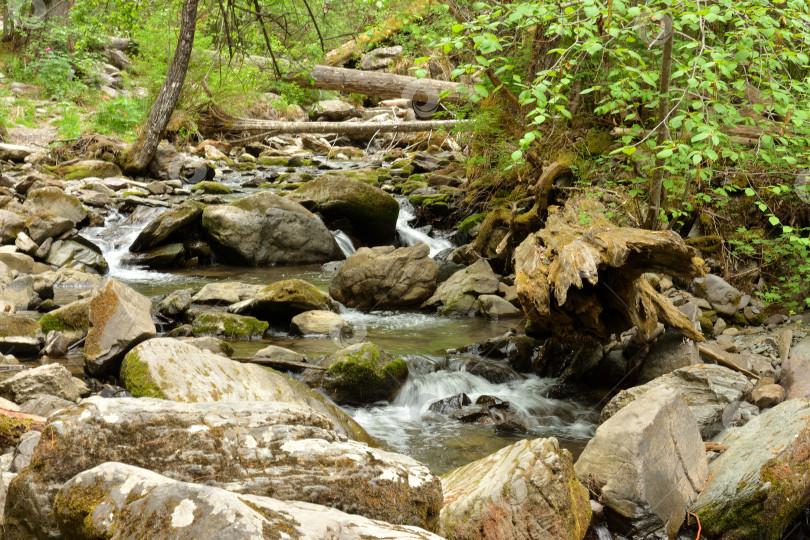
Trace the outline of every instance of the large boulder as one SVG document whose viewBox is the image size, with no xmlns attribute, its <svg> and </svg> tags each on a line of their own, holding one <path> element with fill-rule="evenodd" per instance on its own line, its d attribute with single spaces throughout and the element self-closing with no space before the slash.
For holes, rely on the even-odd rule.
<svg viewBox="0 0 810 540">
<path fill-rule="evenodd" d="M 85 243 L 81 243 L 74 240 L 56 240 L 50 246 L 43 258 L 46 262 L 54 266 L 62 268 L 71 268 L 86 272 L 88 271 L 103 274 L 107 273 L 109 267 L 108 263 L 99 250 L 89 246 Z"/>
<path fill-rule="evenodd" d="M 601 424 L 575 464 L 576 476 L 583 482 L 587 482 L 591 474 L 602 487 L 602 502 L 610 511 L 609 517 L 620 532 L 632 529 L 641 537 L 658 534 L 674 538 L 684 521 L 686 509 L 697 496 L 708 476 L 708 472 L 704 446 L 695 417 L 679 393 L 670 389 L 656 389 L 641 396 Z"/>
<path fill-rule="evenodd" d="M 114 462 L 108 462 L 81 473 L 69 480 L 57 493 L 54 504 L 56 520 L 63 535 L 75 539 L 113 538 L 118 537 L 153 538 L 166 535 L 168 526 L 172 537 L 227 539 L 288 537 L 304 540 L 321 540 L 327 538 L 350 540 L 366 538 L 396 538 L 406 540 L 440 540 L 438 536 L 416 527 L 391 524 L 346 513 L 324 506 L 246 494 L 237 494 L 221 488 L 180 481 L 141 468 Z M 89 492 L 94 495 L 88 502 Z"/>
<path fill-rule="evenodd" d="M 678 369 L 645 384 L 621 391 L 606 404 L 601 413 L 601 421 L 605 422 L 620 410 L 651 390 L 656 392 L 666 389 L 672 389 L 680 393 L 696 418 L 702 438 L 707 440 L 724 429 L 723 414 L 727 407 L 733 403 L 742 400 L 753 387 L 752 383 L 742 374 L 722 366 L 709 364 L 702 364 Z"/>
<path fill-rule="evenodd" d="M 338 432 L 358 441 L 372 443 L 371 438 L 353 419 L 323 396 L 297 381 L 272 369 L 254 364 L 237 362 L 206 350 L 202 350 L 189 343 L 169 338 L 155 338 L 140 344 L 127 355 L 121 367 L 120 376 L 128 391 L 137 397 L 157 397 L 177 401 L 191 402 L 248 400 L 284 402 L 309 406 L 330 418 Z"/>
<path fill-rule="evenodd" d="M 255 298 L 262 286 L 231 281 L 227 282 L 208 283 L 198 292 L 191 299 L 192 302 L 202 304 L 216 304 L 218 305 L 231 304 L 250 299 Z"/>
<path fill-rule="evenodd" d="M 654 342 L 645 358 L 637 376 L 636 383 L 642 384 L 680 368 L 691 365 L 700 364 L 701 360 L 697 343 L 689 338 L 685 339 L 679 330 L 672 328 L 667 328 L 659 338 Z M 676 308 L 682 313 L 688 317 L 692 326 L 696 331 L 700 332 L 700 324 L 699 320 L 701 312 L 695 304 L 688 303 Z"/>
<path fill-rule="evenodd" d="M 691 284 L 691 289 L 693 294 L 708 301 L 717 313 L 729 317 L 735 314 L 740 304 L 742 297 L 742 293 L 715 274 L 710 274 L 705 277 L 695 278 Z"/>
<path fill-rule="evenodd" d="M 330 222 L 345 220 L 351 224 L 351 233 L 369 245 L 383 245 L 393 242 L 399 210 L 399 205 L 395 199 L 381 189 L 360 181 L 337 175 L 330 175 L 311 180 L 293 192 L 296 196 L 314 201 L 319 212 Z"/>
<path fill-rule="evenodd" d="M 89 329 L 85 343 L 85 369 L 93 376 L 116 373 L 123 357 L 131 348 L 143 341 L 156 336 L 156 328 L 151 315 L 152 306 L 150 300 L 117 280 L 110 279 L 99 293 L 91 301 L 88 314 L 89 322 Z"/>
<path fill-rule="evenodd" d="M 209 336 L 235 340 L 260 340 L 269 326 L 267 322 L 259 320 L 253 317 L 239 315 L 218 311 L 203 311 L 195 309 L 191 309 L 186 312 L 186 317 L 191 323 L 193 336 Z"/>
<path fill-rule="evenodd" d="M 301 205 L 269 192 L 261 192 L 244 198 L 227 205 L 209 206 L 202 213 L 202 224 L 207 234 L 212 238 L 214 245 L 222 254 L 254 266 L 278 264 L 312 264 L 328 262 L 334 260 L 342 260 L 344 256 L 333 236 L 323 223 Z"/>
<path fill-rule="evenodd" d="M 246 313 L 263 320 L 287 324 L 296 314 L 314 310 L 324 310 L 331 311 L 335 310 L 335 305 L 333 300 L 313 285 L 300 279 L 289 279 L 275 282 L 260 289 L 256 297 L 239 308 L 238 313 Z"/>
<path fill-rule="evenodd" d="M 308 381 L 318 386 L 337 403 L 357 405 L 393 399 L 408 377 L 408 367 L 404 360 L 396 358 L 368 341 L 352 345 L 322 359 L 319 363 L 322 367 L 328 368 L 326 372 L 319 371 L 307 375 Z"/>
<path fill-rule="evenodd" d="M 498 290 L 499 280 L 487 261 L 482 259 L 469 266 L 457 272 L 439 286 L 431 297 L 422 306 L 437 306 L 441 312 L 448 313 L 454 312 L 466 314 L 477 312 L 478 307 L 477 296 L 487 294 L 495 294 Z"/>
<path fill-rule="evenodd" d="M 85 298 L 65 305 L 43 315 L 38 322 L 44 334 L 47 334 L 52 331 L 58 331 L 65 335 L 70 341 L 75 342 L 85 337 L 89 329 L 89 315 L 91 298 Z"/>
<path fill-rule="evenodd" d="M 77 180 L 87 178 L 99 178 L 120 177 L 122 173 L 119 167 L 114 163 L 108 161 L 93 159 L 88 160 L 84 160 L 64 165 L 58 166 L 53 170 L 57 175 L 67 180 Z"/>
<path fill-rule="evenodd" d="M 788 399 L 806 398 L 810 397 L 810 337 L 805 338 L 790 350 L 788 357 L 782 362 L 781 383 L 785 388 Z"/>
<path fill-rule="evenodd" d="M 58 236 L 70 230 L 75 224 L 74 220 L 51 213 L 46 212 L 33 215 L 26 220 L 26 225 L 29 237 L 37 244 L 42 244 L 46 239 Z M 68 214 L 72 217 L 77 217 L 76 215 Z"/>
<path fill-rule="evenodd" d="M 741 427 L 729 429 L 714 440 L 728 447 L 710 463 L 710 479 L 691 509 L 700 519 L 704 532 L 715 538 L 731 539 L 756 538 L 780 539 L 788 527 L 810 503 L 810 399 L 792 399 L 765 411 Z"/>
<path fill-rule="evenodd" d="M 331 311 L 319 310 L 314 310 L 301 313 L 292 318 L 290 328 L 291 332 L 299 335 L 306 336 L 322 335 L 341 336 L 351 334 L 351 328 L 341 316 Z"/>
<path fill-rule="evenodd" d="M 76 378 L 61 364 L 48 364 L 46 365 L 21 371 L 10 378 L 0 382 L 0 396 L 16 403 L 21 404 L 31 399 L 46 395 L 53 396 L 74 402 L 78 401 L 81 395 L 89 391 L 83 382 Z"/>
<path fill-rule="evenodd" d="M 197 201 L 188 201 L 159 215 L 146 225 L 133 242 L 129 249 L 133 252 L 139 252 L 168 242 L 171 236 L 199 219 L 205 206 Z"/>
<path fill-rule="evenodd" d="M 23 210 L 30 216 L 35 216 L 38 214 L 48 213 L 70 221 L 74 226 L 85 219 L 87 213 L 80 200 L 76 197 L 68 194 L 56 187 L 45 187 L 38 189 L 34 189 L 28 192 L 26 199 L 23 205 Z"/>
<path fill-rule="evenodd" d="M 18 234 L 24 230 L 25 224 L 24 220 L 17 214 L 0 208 L 0 244 L 5 244 L 12 243 L 16 238 Z"/>
<path fill-rule="evenodd" d="M 346 439 L 333 430 L 330 419 L 308 407 L 286 403 L 251 401 L 200 403 L 179 403 L 166 400 L 142 398 L 109 399 L 92 397 L 49 418 L 40 444 L 35 451 L 30 465 L 10 484 L 6 507 L 4 538 L 45 538 L 58 532 L 52 506 L 57 492 L 76 474 L 106 462 L 116 461 L 143 468 L 186 482 L 199 482 L 241 493 L 321 504 L 374 519 L 429 528 L 436 527 L 442 499 L 440 482 L 426 467 L 408 457 L 384 451 Z"/>
<path fill-rule="evenodd" d="M 37 149 L 33 147 L 18 145 L 4 143 L 0 143 L 0 161 L 7 161 L 22 162 L 31 154 L 37 151 Z"/>
<path fill-rule="evenodd" d="M 409 247 L 396 249 L 391 246 L 384 246 L 372 248 L 361 248 L 342 264 L 330 282 L 330 293 L 335 299 L 349 307 L 364 309 L 396 309 L 417 307 L 430 297 L 436 289 L 437 266 L 429 257 L 430 248 L 426 244 L 420 243 Z"/>
<path fill-rule="evenodd" d="M 571 453 L 560 448 L 557 439 L 539 439 L 520 441 L 484 458 L 449 472 L 441 478 L 445 501 L 440 517 L 440 533 L 451 539 L 514 540 L 522 539 L 551 540 L 582 540 L 590 523 L 591 511 L 588 490 L 575 478 Z"/>
</svg>

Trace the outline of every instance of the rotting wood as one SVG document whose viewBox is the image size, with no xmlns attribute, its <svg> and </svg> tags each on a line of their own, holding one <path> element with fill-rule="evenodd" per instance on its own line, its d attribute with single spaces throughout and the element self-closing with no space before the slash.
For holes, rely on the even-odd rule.
<svg viewBox="0 0 810 540">
<path fill-rule="evenodd" d="M 537 331 L 554 335 L 563 340 L 595 339 L 603 343 L 635 326 L 642 341 L 648 341 L 654 333 L 658 322 L 677 330 L 687 338 L 702 343 L 705 339 L 688 318 L 652 286 L 643 273 L 654 272 L 687 278 L 703 275 L 702 262 L 678 235 L 670 231 L 650 231 L 627 227 L 618 227 L 605 217 L 602 205 L 595 200 L 581 197 L 570 199 L 564 208 L 550 207 L 545 228 L 527 237 L 515 251 L 515 264 L 517 293 L 524 312 Z"/>
<path fill-rule="evenodd" d="M 723 366 L 724 366 L 737 371 L 751 378 L 758 380 L 761 378 L 750 371 L 739 366 L 731 360 L 716 351 L 710 349 L 705 346 L 699 346 L 699 353 Z"/>
<path fill-rule="evenodd" d="M 704 442 L 706 452 L 717 452 L 721 453 L 727 450 L 727 446 L 719 443 L 713 442 Z"/>
</svg>

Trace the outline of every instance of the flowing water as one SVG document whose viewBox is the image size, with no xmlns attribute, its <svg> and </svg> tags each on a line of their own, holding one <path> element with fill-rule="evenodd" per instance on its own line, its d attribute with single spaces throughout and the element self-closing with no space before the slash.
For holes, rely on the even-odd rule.
<svg viewBox="0 0 810 540">
<path fill-rule="evenodd" d="M 293 337 L 284 329 L 271 329 L 261 342 L 233 342 L 236 356 L 251 356 L 258 350 L 272 344 L 292 349 L 313 358 L 334 352 L 355 342 L 367 340 L 407 361 L 411 375 L 393 402 L 346 409 L 385 448 L 409 455 L 425 463 L 437 474 L 490 454 L 520 438 L 556 437 L 577 456 L 593 433 L 599 418 L 592 403 L 584 398 L 554 398 L 556 381 L 511 372 L 497 384 L 469 371 L 469 367 L 486 359 L 446 353 L 448 349 L 460 348 L 523 327 L 520 319 L 493 321 L 475 317 L 452 317 L 415 311 L 386 311 L 364 312 L 343 307 L 341 314 L 354 330 L 353 338 Z M 112 213 L 103 227 L 85 229 L 82 234 L 100 247 L 110 266 L 110 276 L 125 282 L 153 300 L 180 288 L 198 288 L 207 283 L 227 280 L 266 285 L 282 279 L 300 278 L 326 291 L 333 271 L 320 266 L 297 266 L 250 268 L 219 265 L 160 272 L 122 264 L 121 259 L 144 225 L 165 210 L 142 207 L 128 217 Z M 431 412 L 427 409 L 434 401 L 465 392 L 473 401 L 481 395 L 490 395 L 508 401 L 514 419 L 528 430 L 522 435 L 498 436 L 491 425 L 465 424 Z M 400 197 L 400 212 L 396 230 L 403 246 L 426 242 L 432 256 L 452 246 L 451 242 L 412 228 L 413 209 L 406 199 Z M 342 230 L 332 232 L 346 256 L 356 251 L 352 241 Z"/>
</svg>

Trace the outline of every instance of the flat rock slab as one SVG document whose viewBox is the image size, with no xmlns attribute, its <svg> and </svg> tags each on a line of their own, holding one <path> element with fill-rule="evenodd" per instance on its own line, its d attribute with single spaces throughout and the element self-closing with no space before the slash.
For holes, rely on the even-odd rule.
<svg viewBox="0 0 810 540">
<path fill-rule="evenodd" d="M 440 481 L 424 466 L 410 458 L 351 441 L 333 431 L 331 420 L 311 408 L 276 402 L 224 402 L 188 404 L 148 398 L 109 399 L 93 397 L 50 418 L 40 443 L 33 454 L 31 465 L 10 484 L 6 507 L 4 536 L 47 538 L 59 529 L 52 510 L 57 491 L 76 474 L 111 460 L 148 469 L 184 482 L 195 482 L 236 492 L 326 505 L 346 512 L 403 525 L 436 528 L 442 499 Z"/>
<path fill-rule="evenodd" d="M 65 484 L 56 497 L 55 508 L 60 529 L 67 538 L 88 539 L 101 537 L 154 538 L 158 537 L 209 538 L 220 540 L 273 537 L 319 540 L 325 539 L 346 540 L 377 538 L 394 538 L 406 540 L 440 540 L 438 536 L 419 528 L 392 524 L 348 514 L 326 507 L 302 502 L 286 501 L 265 497 L 235 493 L 219 488 L 178 481 L 141 468 L 110 461 L 79 474 Z M 93 503 L 88 505 L 86 498 L 89 492 L 96 494 Z"/>
</svg>

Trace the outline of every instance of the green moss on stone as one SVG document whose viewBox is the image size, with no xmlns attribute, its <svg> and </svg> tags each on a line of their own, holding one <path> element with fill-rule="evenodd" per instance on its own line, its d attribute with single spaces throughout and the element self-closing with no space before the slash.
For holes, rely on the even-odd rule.
<svg viewBox="0 0 810 540">
<path fill-rule="evenodd" d="M 121 367 L 120 376 L 125 387 L 134 397 L 150 397 L 163 399 L 167 399 L 164 393 L 154 380 L 149 371 L 149 367 L 145 363 L 141 361 L 137 353 L 133 350 L 126 355 Z"/>
<path fill-rule="evenodd" d="M 33 336 L 37 335 L 39 328 L 37 322 L 30 318 L 18 315 L 3 314 L 0 317 L 0 337 L 4 338 L 18 336 Z"/>
<path fill-rule="evenodd" d="M 457 230 L 459 234 L 464 234 L 469 232 L 479 224 L 483 222 L 487 215 L 487 213 L 478 213 L 473 215 L 466 218 L 459 223 Z"/>
<path fill-rule="evenodd" d="M 85 299 L 73 302 L 44 315 L 39 319 L 39 325 L 45 335 L 52 330 L 63 332 L 86 331 L 89 325 L 89 312 L 90 300 Z"/>
<path fill-rule="evenodd" d="M 192 186 L 192 191 L 201 191 L 207 194 L 229 194 L 233 191 L 227 186 L 218 182 L 208 181 L 203 181 Z"/>
<path fill-rule="evenodd" d="M 75 485 L 68 491 L 58 491 L 53 506 L 54 513 L 60 518 L 60 531 L 68 538 L 103 538 L 108 536 L 94 527 L 93 514 L 97 506 L 107 498 L 108 493 L 99 482 L 92 482 L 87 484 Z"/>
<path fill-rule="evenodd" d="M 196 336 L 221 336 L 231 339 L 240 339 L 247 340 L 255 338 L 261 338 L 269 326 L 267 322 L 259 320 L 253 317 L 242 316 L 226 313 L 203 313 L 196 318 L 193 323 L 193 334 Z"/>
</svg>

